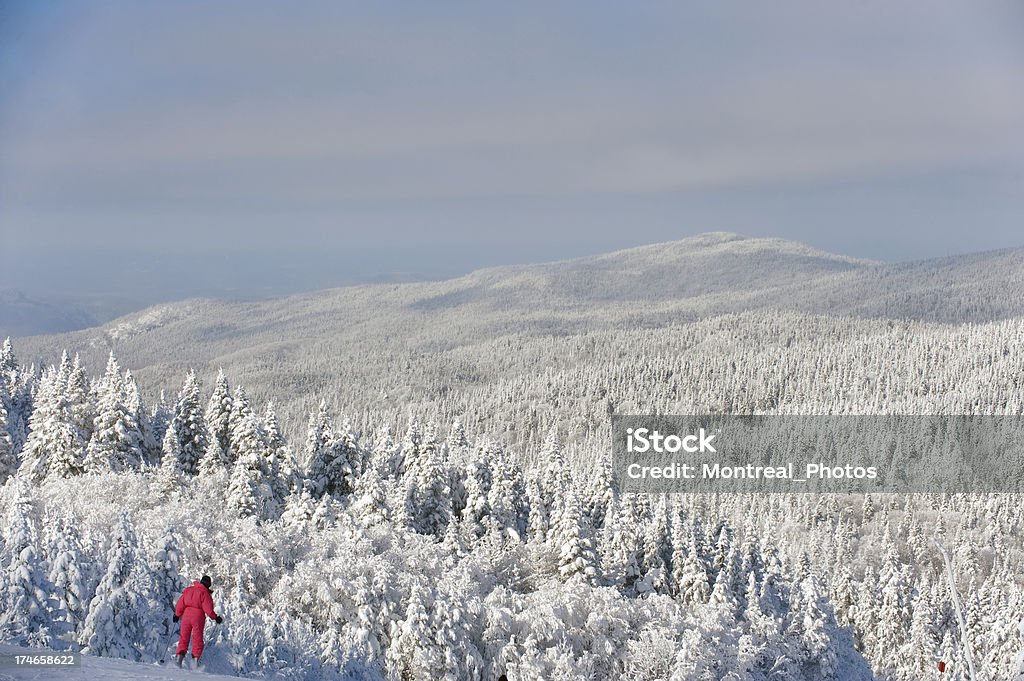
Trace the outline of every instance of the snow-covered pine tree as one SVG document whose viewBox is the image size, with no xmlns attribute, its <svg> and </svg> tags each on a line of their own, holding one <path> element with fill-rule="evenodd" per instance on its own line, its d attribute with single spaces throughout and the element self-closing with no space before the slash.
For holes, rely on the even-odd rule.
<svg viewBox="0 0 1024 681">
<path fill-rule="evenodd" d="M 683 603 L 689 605 L 707 603 L 711 595 L 711 587 L 708 575 L 709 569 L 706 560 L 702 554 L 698 538 L 700 534 L 700 526 L 694 523 L 689 534 L 686 555 L 680 570 L 676 573 L 678 598 Z"/>
<path fill-rule="evenodd" d="M 17 472 L 18 464 L 17 456 L 14 451 L 13 441 L 8 430 L 8 411 L 2 400 L 0 400 L 0 487 L 13 475 Z"/>
<path fill-rule="evenodd" d="M 559 526 L 561 513 L 565 498 L 569 494 L 572 480 L 563 455 L 563 447 L 558 437 L 556 429 L 552 428 L 548 434 L 540 453 L 541 460 L 546 462 L 540 478 L 541 484 L 541 495 L 540 502 L 544 508 L 543 514 L 547 517 L 549 527 L 554 528 Z"/>
<path fill-rule="evenodd" d="M 894 669 L 899 652 L 909 633 L 910 623 L 910 585 L 908 581 L 905 568 L 899 560 L 894 546 L 890 542 L 879 572 L 879 579 L 881 602 L 879 607 L 877 624 L 875 628 L 876 641 L 875 654 L 881 659 L 890 661 L 889 668 Z"/>
<path fill-rule="evenodd" d="M 207 426 L 207 447 L 199 463 L 199 468 L 204 475 L 211 475 L 230 467 L 234 462 L 231 452 L 231 415 L 233 403 L 229 385 L 223 369 L 219 369 L 212 393 L 208 402 L 205 414 L 205 422 Z"/>
<path fill-rule="evenodd" d="M 684 581 L 685 569 L 688 553 L 689 536 L 687 531 L 686 512 L 678 503 L 672 510 L 669 532 L 670 554 L 668 582 L 669 592 L 675 599 L 679 597 L 681 585 Z"/>
<path fill-rule="evenodd" d="M 401 452 L 388 428 L 383 428 L 373 442 L 369 465 L 377 470 L 380 477 L 386 480 L 397 478 L 401 467 Z"/>
<path fill-rule="evenodd" d="M 187 477 L 197 475 L 199 463 L 208 447 L 208 433 L 200 401 L 200 388 L 198 379 L 194 371 L 190 370 L 187 374 L 182 387 L 178 394 L 173 416 L 168 431 L 173 431 L 178 444 L 178 470 Z"/>
<path fill-rule="evenodd" d="M 7 514 L 3 548 L 0 554 L 0 566 L 2 573 L 0 592 L 3 608 L 0 612 L 0 636 L 3 640 L 31 646 L 50 647 L 55 643 L 54 639 L 64 633 L 58 623 L 64 618 L 51 594 L 55 591 L 47 573 L 45 560 L 32 521 L 32 500 L 30 488 L 24 481 L 18 480 L 13 491 L 13 500 Z"/>
<path fill-rule="evenodd" d="M 307 493 L 317 498 L 324 494 L 327 482 L 326 478 L 328 463 L 331 458 L 330 450 L 335 440 L 333 429 L 325 400 L 321 400 L 317 408 L 310 416 L 303 452 L 302 467 L 304 471 L 304 488 Z"/>
<path fill-rule="evenodd" d="M 280 514 L 279 501 L 275 493 L 267 442 L 257 419 L 248 406 L 248 402 L 239 388 L 241 399 L 237 399 L 232 412 L 232 423 L 231 440 L 236 459 L 228 486 L 227 505 L 242 515 L 253 515 L 263 519 L 275 518 Z"/>
<path fill-rule="evenodd" d="M 19 474 L 36 483 L 48 476 L 67 477 L 81 473 L 83 469 L 81 454 L 85 446 L 80 432 L 75 428 L 66 395 L 66 388 L 58 368 L 50 367 L 44 372 L 40 381 L 34 409 L 30 417 L 30 432 L 24 448 Z"/>
<path fill-rule="evenodd" d="M 76 429 L 83 442 L 87 443 L 92 437 L 96 415 L 95 405 L 93 400 L 91 383 L 78 355 L 76 355 L 73 361 L 70 373 L 66 384 L 65 395 L 70 413 L 72 426 Z"/>
<path fill-rule="evenodd" d="M 526 482 L 526 491 L 528 506 L 527 538 L 529 542 L 543 543 L 546 539 L 551 527 L 550 520 L 542 486 L 540 482 L 535 476 Z"/>
<path fill-rule="evenodd" d="M 355 473 L 352 461 L 358 457 L 355 440 L 347 423 L 339 435 L 335 435 L 334 429 L 327 412 L 326 404 L 322 401 L 317 410 L 310 419 L 305 448 L 306 467 L 305 484 L 310 494 L 315 498 L 344 495 L 351 492 Z"/>
<path fill-rule="evenodd" d="M 421 446 L 422 434 L 419 422 L 416 418 L 410 418 L 406 433 L 399 444 L 397 452 L 391 457 L 391 468 L 396 479 L 402 479 L 410 467 L 416 467 Z"/>
<path fill-rule="evenodd" d="M 158 466 L 162 463 L 163 447 L 163 441 L 173 417 L 173 406 L 167 403 L 164 390 L 161 390 L 157 401 L 146 418 L 145 446 L 149 466 Z"/>
<path fill-rule="evenodd" d="M 360 448 L 357 435 L 354 431 L 350 422 L 346 419 L 338 431 L 330 451 L 331 456 L 325 488 L 326 493 L 335 497 L 349 494 L 352 490 L 356 476 L 365 467 L 365 458 Z"/>
<path fill-rule="evenodd" d="M 129 369 L 124 372 L 122 400 L 128 413 L 137 425 L 139 434 L 138 446 L 140 452 L 139 465 L 151 466 L 158 463 L 161 441 L 149 421 L 149 415 L 143 402 L 139 388 L 132 373 Z"/>
<path fill-rule="evenodd" d="M 270 493 L 258 464 L 251 469 L 241 457 L 232 468 L 228 483 L 226 502 L 226 507 L 241 516 L 254 516 L 261 517 L 269 515 L 267 511 Z"/>
<path fill-rule="evenodd" d="M 623 503 L 621 499 L 615 502 L 606 514 L 606 519 L 599 538 L 600 556 L 606 583 L 620 588 L 628 594 L 635 595 L 633 586 L 640 574 L 640 558 L 641 552 L 640 531 L 634 524 L 630 514 L 623 510 Z"/>
<path fill-rule="evenodd" d="M 391 511 L 388 505 L 387 482 L 381 478 L 379 473 L 375 468 L 371 468 L 358 479 L 352 497 L 353 501 L 349 508 L 356 519 L 365 527 L 381 524 L 389 523 L 391 519 Z"/>
<path fill-rule="evenodd" d="M 448 453 L 449 459 L 457 463 L 463 463 L 465 456 L 469 454 L 470 450 L 470 444 L 466 434 L 464 426 L 460 419 L 455 419 L 452 423 L 447 437 L 445 441 L 445 449 Z"/>
<path fill-rule="evenodd" d="M 671 556 L 671 550 L 669 538 L 667 501 L 664 495 L 660 495 L 658 502 L 653 506 L 651 519 L 643 529 L 641 568 L 641 579 L 636 583 L 637 593 L 667 593 L 668 568 Z"/>
<path fill-rule="evenodd" d="M 429 421 L 417 438 L 407 436 L 407 441 L 414 445 L 404 452 L 405 474 L 414 476 L 423 474 L 422 468 L 438 462 L 445 463 L 442 458 L 441 448 L 438 439 L 436 422 Z"/>
<path fill-rule="evenodd" d="M 266 440 L 268 460 L 275 503 L 282 508 L 286 497 L 295 488 L 299 471 L 290 447 L 282 434 L 275 406 L 273 401 L 268 401 L 262 423 Z"/>
<path fill-rule="evenodd" d="M 157 475 L 158 487 L 161 494 L 171 495 L 180 487 L 184 473 L 181 469 L 181 446 L 175 428 L 169 426 L 164 435 L 161 449 L 162 453 L 159 471 Z"/>
<path fill-rule="evenodd" d="M 19 365 L 9 336 L 0 347 L 0 398 L 4 401 L 8 414 L 7 428 L 16 454 L 22 451 L 29 434 L 28 426 L 30 414 L 33 408 L 33 371 L 25 371 Z"/>
<path fill-rule="evenodd" d="M 941 642 L 934 621 L 934 608 L 931 602 L 932 594 L 927 574 L 922 580 L 914 595 L 909 637 L 901 657 L 906 662 L 902 666 L 903 670 L 910 672 L 916 678 L 924 678 L 931 672 L 938 655 L 938 647 Z"/>
<path fill-rule="evenodd" d="M 501 534 L 503 541 L 521 542 L 526 540 L 529 509 L 525 483 L 522 469 L 505 455 L 497 445 L 493 445 L 494 475 L 488 497 L 488 503 L 492 524 Z"/>
<path fill-rule="evenodd" d="M 143 436 L 134 407 L 126 404 L 124 382 L 115 355 L 111 352 L 103 378 L 96 387 L 98 405 L 92 436 L 89 441 L 84 465 L 87 472 L 98 473 L 112 471 L 119 472 L 136 469 L 140 466 L 143 457 L 142 446 Z"/>
<path fill-rule="evenodd" d="M 186 585 L 186 581 L 181 574 L 184 560 L 174 528 L 168 527 L 156 543 L 156 547 L 149 561 L 149 571 L 150 579 L 145 589 L 147 597 L 146 610 L 147 630 L 149 634 L 149 653 L 159 659 L 172 635 L 174 629 L 172 621 L 176 600 Z"/>
<path fill-rule="evenodd" d="M 59 437 L 58 426 L 61 413 L 61 388 L 58 384 L 57 371 L 52 367 L 46 367 L 39 380 L 34 402 L 34 407 L 29 418 L 30 433 L 25 443 L 22 453 L 19 475 L 33 481 L 41 480 L 48 474 L 50 453 L 58 447 Z"/>
<path fill-rule="evenodd" d="M 584 512 L 586 519 L 595 532 L 600 531 L 603 527 L 608 510 L 612 504 L 616 493 L 613 483 L 611 463 L 605 459 L 600 465 L 589 487 Z"/>
<path fill-rule="evenodd" d="M 599 560 L 590 531 L 583 520 L 578 499 L 575 494 L 568 494 L 565 499 L 564 507 L 559 519 L 559 524 L 555 530 L 555 541 L 559 552 L 558 563 L 559 578 L 566 581 L 579 577 L 591 584 L 597 584 L 601 578 Z"/>
<path fill-rule="evenodd" d="M 145 583 L 148 579 L 148 574 L 142 578 L 137 574 L 141 566 L 138 551 L 138 544 L 133 524 L 125 511 L 121 515 L 107 554 L 107 568 L 91 600 L 80 641 L 86 654 L 107 657 L 116 657 L 137 661 L 142 660 L 149 639 L 146 627 L 146 615 L 147 605 L 140 597 L 140 581 Z"/>
<path fill-rule="evenodd" d="M 409 679 L 430 679 L 443 678 L 438 675 L 444 664 L 444 657 L 434 641 L 434 625 L 428 608 L 433 605 L 433 595 L 417 585 L 413 585 L 407 602 L 405 616 L 400 622 L 394 623 L 390 636 L 393 644 L 388 648 L 389 667 L 398 678 Z"/>
<path fill-rule="evenodd" d="M 236 442 L 236 435 L 249 438 L 244 444 L 251 447 L 253 438 L 260 439 L 261 445 L 266 443 L 261 424 L 255 415 L 247 394 L 243 386 L 239 385 L 233 390 L 230 409 L 227 413 L 227 431 L 228 457 L 231 462 L 237 461 L 240 450 L 240 443 Z"/>
<path fill-rule="evenodd" d="M 829 603 L 817 578 L 811 574 L 797 585 L 797 597 L 794 606 L 792 625 L 798 640 L 796 657 L 803 666 L 805 678 L 828 680 L 836 678 L 839 665 L 836 641 L 838 630 Z"/>
<path fill-rule="evenodd" d="M 481 673 L 484 667 L 484 660 L 475 642 L 474 621 L 479 613 L 472 611 L 472 604 L 465 601 L 461 594 L 449 594 L 443 591 L 435 599 L 431 612 L 431 628 L 433 632 L 434 642 L 440 654 L 440 666 L 432 671 L 430 678 L 448 681 L 476 680 L 481 678 Z"/>
<path fill-rule="evenodd" d="M 854 616 L 855 625 L 854 629 L 855 639 L 858 649 L 871 656 L 876 649 L 877 637 L 876 629 L 880 600 L 878 591 L 879 587 L 877 573 L 870 564 L 864 569 L 864 574 L 857 588 L 857 595 Z"/>
<path fill-rule="evenodd" d="M 19 372 L 19 365 L 14 352 L 11 338 L 7 336 L 0 347 L 0 385 L 8 396 L 13 395 L 17 380 L 17 375 Z"/>
<path fill-rule="evenodd" d="M 490 463 L 482 448 L 477 450 L 477 455 L 468 465 L 464 480 L 464 506 L 462 520 L 465 528 L 476 538 L 482 537 L 485 532 L 485 519 L 492 513 L 488 496 L 491 489 L 493 473 Z"/>
<path fill-rule="evenodd" d="M 75 639 L 85 619 L 88 605 L 87 582 L 83 568 L 85 558 L 82 548 L 77 519 L 59 515 L 53 520 L 54 530 L 54 542 L 50 552 L 49 580 L 53 586 L 53 592 L 58 602 L 57 611 L 63 613 L 64 620 L 67 624 L 69 639 Z"/>
<path fill-rule="evenodd" d="M 425 447 L 419 453 L 415 466 L 410 466 L 402 482 L 405 488 L 405 511 L 411 527 L 418 533 L 441 537 L 452 516 L 451 495 L 449 486 L 450 478 L 447 468 L 440 459 L 437 447 Z"/>
</svg>

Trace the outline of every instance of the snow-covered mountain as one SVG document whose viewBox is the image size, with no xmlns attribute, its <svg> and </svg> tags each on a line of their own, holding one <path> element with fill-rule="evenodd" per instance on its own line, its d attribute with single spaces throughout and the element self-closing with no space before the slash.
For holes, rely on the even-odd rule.
<svg viewBox="0 0 1024 681">
<path fill-rule="evenodd" d="M 2 289 L 0 293 L 0 337 L 59 333 L 96 326 L 142 306 L 125 297 L 101 296 L 30 296 L 17 289 Z"/>
<path fill-rule="evenodd" d="M 171 603 L 188 576 L 213 574 L 226 622 L 214 631 L 231 672 L 308 679 L 386 678 L 557 679 L 921 679 L 943 659 L 949 679 L 964 680 L 968 640 L 988 678 L 1007 678 L 1024 646 L 1017 627 L 1024 615 L 1020 499 L 1011 495 L 675 495 L 623 495 L 612 489 L 605 464 L 609 413 L 786 413 L 1021 414 L 1024 410 L 1023 250 L 1012 250 L 896 266 L 851 260 L 786 242 L 715 235 L 560 263 L 484 270 L 448 282 L 353 287 L 257 303 L 194 301 L 159 306 L 86 332 L 20 340 L 0 351 L 0 480 L 1 636 L 8 641 L 79 646 L 98 655 L 153 661 L 167 656 Z M 83 357 L 32 371 L 29 360 L 56 356 L 63 346 Z M 951 585 L 930 538 L 948 543 L 955 573 Z M 954 617 L 954 600 L 964 602 L 966 624 Z"/>
<path fill-rule="evenodd" d="M 544 338 L 581 339 L 589 334 L 609 332 L 621 339 L 642 329 L 664 329 L 736 313 L 767 311 L 848 317 L 859 334 L 872 334 L 876 320 L 898 320 L 902 324 L 938 322 L 990 322 L 1024 315 L 1024 248 L 904 264 L 882 264 L 827 254 L 792 242 L 714 233 L 683 240 L 555 263 L 486 269 L 444 282 L 356 286 L 258 302 L 195 300 L 157 306 L 91 330 L 18 340 L 19 353 L 26 360 L 55 361 L 63 349 L 80 354 L 87 366 L 102 367 L 110 349 L 148 385 L 176 385 L 190 367 L 208 377 L 220 366 L 259 397 L 277 399 L 286 417 L 299 421 L 322 397 L 346 410 L 360 410 L 375 396 L 389 395 L 418 403 L 425 397 L 413 384 L 441 378 L 452 389 L 480 387 L 509 376 L 499 368 L 479 365 L 502 341 L 516 346 L 544 344 Z"/>
</svg>

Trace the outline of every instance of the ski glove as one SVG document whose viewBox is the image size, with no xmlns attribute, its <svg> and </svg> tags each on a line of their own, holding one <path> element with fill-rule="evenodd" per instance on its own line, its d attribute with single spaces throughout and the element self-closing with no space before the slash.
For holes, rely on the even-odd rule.
<svg viewBox="0 0 1024 681">
<path fill-rule="evenodd" d="M 174 623 L 178 623 L 180 619 L 179 616 L 175 615 L 174 615 L 172 619 L 172 620 Z"/>
<path fill-rule="evenodd" d="M 217 616 L 215 619 L 215 620 L 217 624 L 221 624 L 223 621 L 223 617 L 221 616 Z"/>
</svg>

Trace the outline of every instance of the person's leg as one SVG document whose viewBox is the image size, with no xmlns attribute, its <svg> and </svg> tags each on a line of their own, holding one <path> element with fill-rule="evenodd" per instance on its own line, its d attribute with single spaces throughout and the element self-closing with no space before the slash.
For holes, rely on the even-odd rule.
<svg viewBox="0 0 1024 681">
<path fill-rule="evenodd" d="M 194 625 L 192 631 L 192 654 L 194 659 L 199 660 L 204 649 L 204 638 L 205 614 L 202 619 Z"/>
<path fill-rule="evenodd" d="M 185 619 L 181 619 L 180 632 L 178 645 L 176 653 L 177 655 L 182 656 L 187 652 L 192 631 L 191 623 Z"/>
</svg>

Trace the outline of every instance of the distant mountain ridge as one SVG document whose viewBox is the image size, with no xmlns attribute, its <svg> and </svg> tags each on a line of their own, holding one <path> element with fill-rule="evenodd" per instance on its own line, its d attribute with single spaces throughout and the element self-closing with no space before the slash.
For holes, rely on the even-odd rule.
<svg viewBox="0 0 1024 681">
<path fill-rule="evenodd" d="M 1024 317 L 1024 249 L 1012 249 L 900 264 L 888 264 L 833 255 L 791 241 L 748 238 L 726 233 L 710 233 L 687 239 L 559 262 L 483 269 L 449 281 L 355 286 L 253 302 L 230 302 L 200 299 L 160 305 L 84 331 L 20 339 L 15 343 L 22 360 L 54 361 L 62 349 L 80 353 L 88 364 L 101 366 L 111 348 L 139 377 L 166 388 L 178 384 L 187 367 L 205 370 L 223 365 L 240 384 L 265 387 L 283 379 L 276 372 L 286 363 L 300 368 L 310 386 L 331 386 L 338 380 L 338 363 L 348 363 L 359 371 L 362 389 L 383 375 L 400 374 L 409 363 L 434 354 L 436 365 L 426 373 L 473 372 L 452 367 L 452 362 L 472 365 L 473 349 L 503 338 L 558 337 L 608 331 L 664 328 L 729 314 L 766 311 L 944 323 L 983 322 Z M 288 389 L 306 393 L 299 382 Z"/>
<path fill-rule="evenodd" d="M 137 303 L 121 297 L 109 296 L 30 296 L 17 289 L 0 289 L 0 337 L 59 333 L 97 326 L 139 307 Z"/>
</svg>

